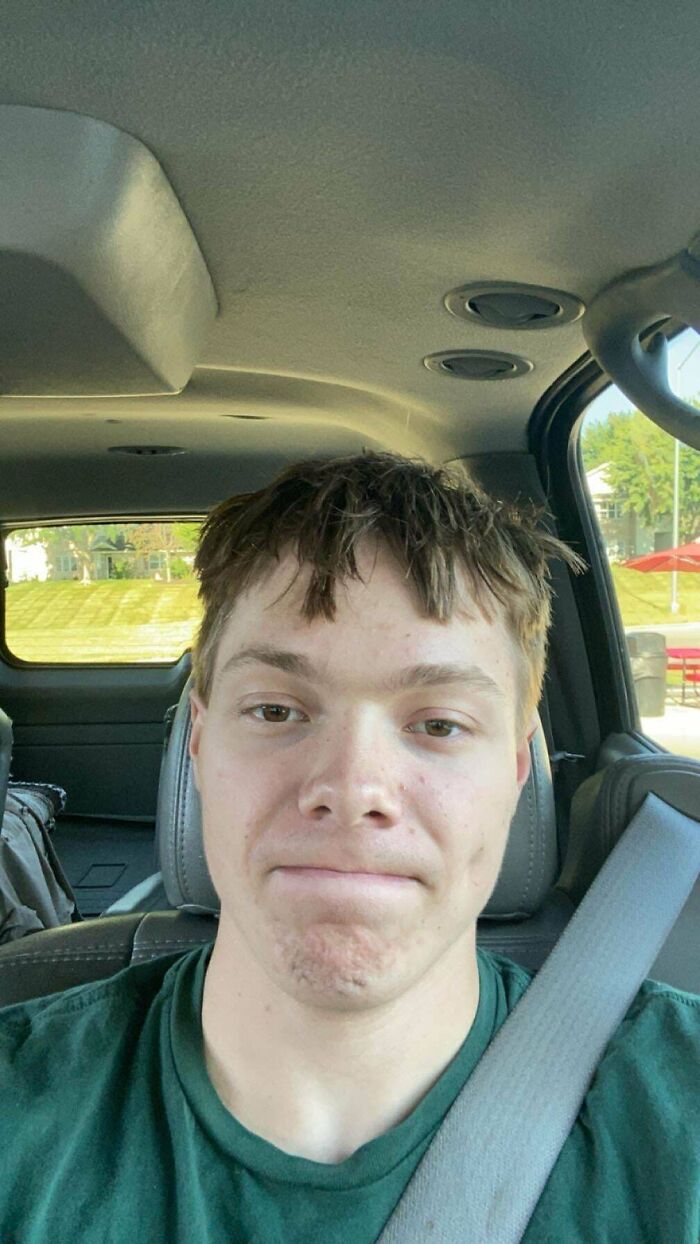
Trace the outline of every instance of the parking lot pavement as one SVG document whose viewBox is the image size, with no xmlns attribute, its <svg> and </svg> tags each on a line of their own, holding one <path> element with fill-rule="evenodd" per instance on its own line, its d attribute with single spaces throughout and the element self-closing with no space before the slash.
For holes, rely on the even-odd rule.
<svg viewBox="0 0 700 1244">
<path fill-rule="evenodd" d="M 696 705 L 667 705 L 663 717 L 642 717 L 642 726 L 645 733 L 656 742 L 671 752 L 700 759 L 700 695 Z"/>
</svg>

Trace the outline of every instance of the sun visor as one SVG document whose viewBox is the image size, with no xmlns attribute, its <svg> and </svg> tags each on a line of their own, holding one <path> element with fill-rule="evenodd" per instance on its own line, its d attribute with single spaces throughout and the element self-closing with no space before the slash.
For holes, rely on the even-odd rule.
<svg viewBox="0 0 700 1244">
<path fill-rule="evenodd" d="M 19 106 L 0 106 L 0 395 L 7 397 L 117 396 L 179 393 L 189 381 L 218 310 L 213 285 L 195 235 L 158 161 L 140 141 L 104 122 L 67 112 Z"/>
</svg>

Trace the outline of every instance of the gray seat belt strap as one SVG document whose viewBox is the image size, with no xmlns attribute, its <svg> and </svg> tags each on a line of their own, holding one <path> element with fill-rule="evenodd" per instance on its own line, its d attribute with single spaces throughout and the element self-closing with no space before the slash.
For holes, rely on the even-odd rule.
<svg viewBox="0 0 700 1244">
<path fill-rule="evenodd" d="M 520 1241 L 562 1147 L 574 1123 L 603 1052 L 666 939 L 700 872 L 700 825 L 650 793 L 626 829 L 539 972 L 486 1051 L 442 1123 L 378 1240 L 383 1244 L 513 1244 Z"/>
</svg>

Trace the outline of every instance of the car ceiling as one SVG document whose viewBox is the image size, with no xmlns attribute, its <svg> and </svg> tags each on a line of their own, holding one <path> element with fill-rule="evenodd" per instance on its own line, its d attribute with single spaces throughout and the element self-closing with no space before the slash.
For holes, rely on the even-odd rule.
<svg viewBox="0 0 700 1244">
<path fill-rule="evenodd" d="M 439 459 L 525 448 L 527 419 L 544 392 L 586 351 L 580 321 L 539 332 L 497 329 L 451 317 L 442 301 L 453 287 L 482 280 L 534 283 L 573 293 L 586 303 L 613 278 L 630 269 L 662 260 L 683 248 L 699 228 L 700 170 L 698 159 L 700 9 L 694 0 L 664 8 L 655 3 L 551 2 L 348 4 L 173 0 L 145 3 L 6 2 L 0 46 L 0 102 L 77 112 L 110 123 L 142 141 L 158 158 L 196 235 L 217 292 L 219 313 L 188 387 L 175 397 L 0 399 L 1 518 L 12 520 L 79 514 L 201 511 L 226 494 L 258 484 L 281 463 L 300 456 L 382 446 Z M 427 370 L 424 356 L 449 349 L 489 349 L 524 355 L 534 367 L 518 380 L 464 381 Z M 172 444 L 188 451 L 177 456 L 129 459 L 105 451 L 124 442 Z"/>
</svg>

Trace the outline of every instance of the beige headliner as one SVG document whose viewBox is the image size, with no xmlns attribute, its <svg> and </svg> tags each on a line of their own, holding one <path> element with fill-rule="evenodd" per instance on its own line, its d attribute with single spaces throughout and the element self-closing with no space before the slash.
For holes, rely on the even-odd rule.
<svg viewBox="0 0 700 1244">
<path fill-rule="evenodd" d="M 228 491 L 253 483 L 286 458 L 378 443 L 439 458 L 524 447 L 527 418 L 540 396 L 585 349 L 579 324 L 538 333 L 497 331 L 455 320 L 442 307 L 443 294 L 458 284 L 481 279 L 530 281 L 571 291 L 586 300 L 619 273 L 677 252 L 700 227 L 700 164 L 698 160 L 700 7 L 692 0 L 669 6 L 604 0 L 471 3 L 251 3 L 180 0 L 109 5 L 91 0 L 14 0 L 4 5 L 0 54 L 0 101 L 72 110 L 108 121 L 141 139 L 156 154 L 184 206 L 212 275 L 222 310 L 190 386 L 180 397 L 41 402 L 0 398 L 2 516 L 203 508 Z M 456 347 L 488 348 L 524 354 L 536 365 L 523 379 L 490 383 L 462 382 L 426 371 L 423 356 Z M 190 453 L 171 459 L 132 460 L 106 454 L 106 446 L 139 441 L 181 445 Z M 229 416 L 266 415 L 259 423 Z"/>
</svg>

